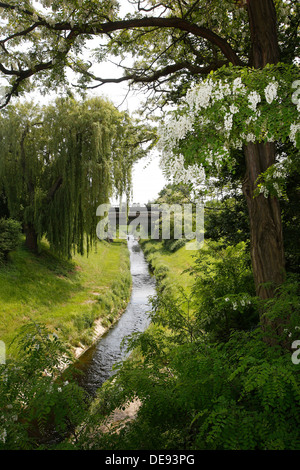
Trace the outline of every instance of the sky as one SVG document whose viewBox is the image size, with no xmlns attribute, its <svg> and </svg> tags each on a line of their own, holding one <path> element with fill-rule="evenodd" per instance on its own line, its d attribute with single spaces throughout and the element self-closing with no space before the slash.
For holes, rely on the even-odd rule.
<svg viewBox="0 0 300 470">
<path fill-rule="evenodd" d="M 159 192 L 167 183 L 159 166 L 160 157 L 158 152 L 152 152 L 150 156 L 141 160 L 134 165 L 133 172 L 133 178 L 132 199 L 131 204 L 134 203 L 142 205 L 155 200 Z M 93 90 L 93 95 L 101 95 L 105 96 L 121 111 L 127 111 L 131 115 L 138 109 L 141 102 L 145 100 L 145 96 L 140 93 L 128 92 L 128 85 L 124 82 L 117 84 L 105 84 L 97 89 Z M 102 78 L 111 78 L 122 76 L 122 69 L 108 61 L 99 65 L 98 67 L 94 65 L 93 72 Z M 134 6 L 127 1 L 120 0 L 120 15 L 123 16 L 127 13 L 134 10 Z M 112 203 L 118 203 L 113 200 Z"/>
<path fill-rule="evenodd" d="M 134 165 L 133 172 L 133 178 L 132 199 L 131 203 L 145 204 L 149 202 L 153 202 L 157 196 L 160 190 L 164 187 L 167 182 L 159 166 L 160 157 L 158 151 L 152 151 L 149 156 L 141 160 Z M 121 111 L 127 111 L 131 116 L 139 107 L 141 102 L 145 100 L 145 96 L 137 92 L 128 92 L 128 88 L 125 82 L 114 84 L 106 84 L 96 89 L 90 91 L 90 96 L 105 96 Z M 100 65 L 98 73 L 101 78 L 120 77 L 123 71 L 109 61 L 104 64 Z"/>
</svg>

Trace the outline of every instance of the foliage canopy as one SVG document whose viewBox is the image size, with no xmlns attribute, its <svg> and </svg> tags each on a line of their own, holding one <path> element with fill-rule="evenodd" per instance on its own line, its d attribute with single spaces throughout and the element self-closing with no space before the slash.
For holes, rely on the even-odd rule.
<svg viewBox="0 0 300 470">
<path fill-rule="evenodd" d="M 113 194 L 129 194 L 131 190 L 131 171 L 133 163 L 139 158 L 145 155 L 146 150 L 140 143 L 151 139 L 151 133 L 143 126 L 135 126 L 127 114 L 119 111 L 107 101 L 99 98 L 94 98 L 81 102 L 68 98 L 61 98 L 53 104 L 43 107 L 29 103 L 6 107 L 3 111 L 0 121 L 1 148 L 0 153 L 0 179 L 7 197 L 11 216 L 22 222 L 25 228 L 32 227 L 39 239 L 45 235 L 53 248 L 62 254 L 70 256 L 72 247 L 76 247 L 79 252 L 83 252 L 85 235 L 87 239 L 87 246 L 96 239 L 96 210 L 99 204 L 106 203 Z"/>
</svg>

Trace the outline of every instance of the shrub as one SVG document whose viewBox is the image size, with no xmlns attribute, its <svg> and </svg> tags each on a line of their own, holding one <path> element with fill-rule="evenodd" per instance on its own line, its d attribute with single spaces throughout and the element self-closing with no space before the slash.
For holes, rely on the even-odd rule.
<svg viewBox="0 0 300 470">
<path fill-rule="evenodd" d="M 175 252 L 186 244 L 187 240 L 186 240 L 182 238 L 182 239 L 175 240 L 172 244 L 169 245 L 169 251 L 173 253 Z"/>
<path fill-rule="evenodd" d="M 197 308 L 200 328 L 209 333 L 212 340 L 225 341 L 229 338 L 232 330 L 249 330 L 257 326 L 259 319 L 257 300 L 255 296 L 255 288 L 250 263 L 249 255 L 245 248 L 245 243 L 241 243 L 235 246 L 229 246 L 225 249 L 221 249 L 213 244 L 209 245 L 206 251 L 203 250 L 199 252 L 199 256 L 193 269 L 196 279 L 193 290 L 195 301 L 198 305 Z"/>
<path fill-rule="evenodd" d="M 83 434 L 79 440 L 81 448 L 119 450 L 183 449 L 192 450 L 300 450 L 299 431 L 300 421 L 299 367 L 291 362 L 291 354 L 269 346 L 263 341 L 262 333 L 259 329 L 253 332 L 235 332 L 226 343 L 208 343 L 204 341 L 172 345 L 170 336 L 156 328 L 153 333 L 147 332 L 137 337 L 132 345 L 141 349 L 144 358 L 125 362 L 116 376 L 102 389 L 98 406 L 94 411 L 93 419 L 96 427 L 99 426 L 99 416 L 107 413 L 138 397 L 141 403 L 136 419 L 118 432 L 113 431 L 96 436 L 91 443 Z"/>
<path fill-rule="evenodd" d="M 19 222 L 15 220 L 11 219 L 6 219 L 2 218 L 0 221 L 0 263 L 6 261 L 10 252 L 17 248 L 20 242 L 21 226 Z"/>
<path fill-rule="evenodd" d="M 62 377 L 58 377 L 59 370 L 73 359 L 68 349 L 55 332 L 51 331 L 41 324 L 29 323 L 21 328 L 13 343 L 18 354 L 16 360 L 7 359 L 6 364 L 0 365 L 0 397 L 1 409 L 0 432 L 0 450 L 22 450 L 51 448 L 53 444 L 53 438 L 60 440 L 70 433 L 73 428 L 80 423 L 83 418 L 86 407 L 85 401 L 86 396 L 82 389 L 72 381 L 70 374 L 67 370 Z"/>
</svg>

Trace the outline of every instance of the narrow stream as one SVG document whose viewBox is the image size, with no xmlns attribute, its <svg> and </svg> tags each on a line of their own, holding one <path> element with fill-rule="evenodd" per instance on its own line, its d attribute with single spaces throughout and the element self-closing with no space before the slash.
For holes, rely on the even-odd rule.
<svg viewBox="0 0 300 470">
<path fill-rule="evenodd" d="M 130 267 L 132 278 L 132 291 L 130 300 L 126 309 L 116 324 L 104 335 L 100 339 L 97 343 L 84 354 L 80 358 L 75 367 L 81 371 L 81 373 L 77 380 L 80 385 L 92 396 L 94 396 L 98 388 L 114 373 L 112 369 L 114 364 L 126 358 L 126 352 L 124 347 L 121 347 L 122 342 L 125 337 L 135 332 L 142 332 L 147 328 L 150 322 L 149 317 L 149 313 L 150 307 L 148 297 L 155 295 L 155 280 L 150 274 L 146 260 L 138 242 L 130 235 L 128 242 L 128 246 L 130 254 Z"/>
</svg>

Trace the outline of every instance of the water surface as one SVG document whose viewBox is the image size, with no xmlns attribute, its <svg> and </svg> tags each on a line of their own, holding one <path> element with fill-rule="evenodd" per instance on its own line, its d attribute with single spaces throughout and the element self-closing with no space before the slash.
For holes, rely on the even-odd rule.
<svg viewBox="0 0 300 470">
<path fill-rule="evenodd" d="M 82 355 L 76 366 L 81 372 L 78 382 L 90 395 L 94 395 L 99 387 L 114 373 L 113 368 L 114 364 L 126 358 L 126 348 L 121 346 L 124 338 L 132 333 L 144 331 L 149 325 L 149 312 L 150 308 L 149 301 L 149 296 L 155 295 L 155 279 L 150 274 L 146 260 L 138 242 L 130 235 L 128 242 L 128 247 L 130 254 L 130 267 L 132 278 L 132 287 L 131 298 L 125 311 L 115 325 L 105 334 L 100 339 L 95 345 Z"/>
</svg>

